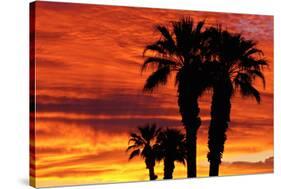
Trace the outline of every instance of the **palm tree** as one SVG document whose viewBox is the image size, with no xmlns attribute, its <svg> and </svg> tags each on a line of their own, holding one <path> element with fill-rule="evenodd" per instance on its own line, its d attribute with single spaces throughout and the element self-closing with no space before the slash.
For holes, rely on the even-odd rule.
<svg viewBox="0 0 281 189">
<path fill-rule="evenodd" d="M 201 124 L 201 120 L 199 116 L 200 110 L 198 104 L 198 99 L 207 88 L 207 85 L 203 68 L 203 62 L 204 58 L 202 54 L 206 51 L 204 44 L 203 31 L 204 22 L 202 21 L 195 25 L 192 18 L 183 18 L 179 21 L 175 21 L 171 23 L 171 27 L 159 25 L 156 26 L 157 31 L 160 32 L 160 39 L 149 45 L 145 49 L 144 54 L 146 58 L 143 65 L 142 70 L 144 70 L 149 66 L 157 69 L 148 77 L 144 86 L 144 91 L 151 92 L 160 85 L 166 85 L 169 77 L 173 71 L 175 74 L 175 84 L 177 88 L 178 96 L 178 103 L 179 109 L 186 132 L 186 146 L 188 150 L 186 155 L 188 167 L 187 172 L 188 177 L 196 177 L 196 149 L 197 131 Z"/>
<path fill-rule="evenodd" d="M 160 131 L 161 130 L 156 127 L 156 124 L 146 124 L 146 125 L 142 127 L 138 127 L 138 132 L 140 133 L 131 133 L 130 138 L 128 143 L 129 145 L 127 149 L 127 151 L 131 151 L 131 153 L 129 157 L 129 161 L 130 160 L 137 156 L 141 156 L 145 161 L 146 167 L 149 171 L 149 174 L 150 180 L 156 180 L 157 178 L 157 174 L 156 176 L 154 172 L 155 160 L 155 155 L 153 149 L 153 140 L 154 142 L 157 136 Z M 134 143 L 131 146 L 130 143 Z"/>
<path fill-rule="evenodd" d="M 210 73 L 208 77 L 212 79 L 213 92 L 211 110 L 211 119 L 209 131 L 208 147 L 209 147 L 208 159 L 210 163 L 210 168 L 209 172 L 210 176 L 219 176 L 219 168 L 224 150 L 224 146 L 226 139 L 226 133 L 230 122 L 231 106 L 231 97 L 236 93 L 234 92 L 239 91 L 243 97 L 254 97 L 257 102 L 260 103 L 261 98 L 258 90 L 254 86 L 254 82 L 256 78 L 260 78 L 265 86 L 265 79 L 262 71 L 263 67 L 267 65 L 267 63 L 263 58 L 263 54 L 261 50 L 256 47 L 256 43 L 251 40 L 247 40 L 240 35 L 242 34 L 232 34 L 227 31 L 223 31 L 220 27 L 211 27 L 206 30 L 206 35 L 209 39 L 208 43 L 212 61 L 207 64 Z"/>
<path fill-rule="evenodd" d="M 166 129 L 166 130 L 159 133 L 157 137 L 157 142 L 154 146 L 154 149 L 156 153 L 156 159 L 159 161 L 164 160 L 164 179 L 172 179 L 173 177 L 173 172 L 175 167 L 174 162 L 175 164 L 175 161 L 182 163 L 185 165 L 185 156 L 186 152 L 185 143 L 185 136 L 179 130 L 173 129 Z"/>
</svg>

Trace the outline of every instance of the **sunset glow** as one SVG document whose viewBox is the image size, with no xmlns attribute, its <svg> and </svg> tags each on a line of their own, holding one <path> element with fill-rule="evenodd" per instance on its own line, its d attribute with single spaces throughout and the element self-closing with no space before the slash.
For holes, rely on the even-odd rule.
<svg viewBox="0 0 281 189">
<path fill-rule="evenodd" d="M 137 126 L 150 122 L 155 123 L 160 127 L 173 127 L 183 130 L 177 103 L 177 92 L 172 78 L 168 85 L 157 89 L 154 94 L 147 94 L 142 91 L 146 79 L 149 73 L 141 73 L 141 66 L 144 60 L 142 56 L 144 47 L 160 37 L 154 28 L 154 24 L 167 24 L 184 16 L 191 16 L 195 21 L 206 20 L 207 25 L 221 24 L 231 32 L 242 32 L 243 36 L 257 41 L 269 63 L 269 68 L 264 70 L 266 81 L 266 89 L 262 87 L 261 83 L 255 83 L 261 91 L 262 102 L 258 105 L 254 99 L 245 99 L 237 95 L 233 98 L 230 127 L 227 133 L 227 138 L 220 175 L 231 175 L 265 173 L 271 173 L 273 169 L 273 16 L 250 15 L 156 9 L 64 3 L 36 2 L 35 15 L 35 95 L 36 99 L 35 126 L 35 139 L 30 143 L 34 150 L 35 154 L 31 154 L 36 160 L 30 163 L 33 172 L 32 179 L 36 179 L 36 186 L 45 186 L 138 181 L 149 180 L 148 171 L 143 160 L 138 158 L 128 161 L 128 155 L 126 151 L 130 132 L 136 131 Z M 210 117 L 211 91 L 200 98 L 200 115 L 202 119 L 202 124 L 199 130 L 197 156 L 199 177 L 208 176 L 209 164 L 206 156 L 208 151 L 207 139 Z M 177 163 L 175 170 L 174 178 L 186 178 L 186 166 Z M 163 163 L 156 164 L 155 171 L 159 179 L 163 179 Z"/>
</svg>

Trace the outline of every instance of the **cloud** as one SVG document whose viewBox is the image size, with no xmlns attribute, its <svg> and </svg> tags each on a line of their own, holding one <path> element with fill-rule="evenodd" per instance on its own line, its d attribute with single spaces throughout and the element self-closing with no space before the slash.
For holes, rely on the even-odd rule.
<svg viewBox="0 0 281 189">
<path fill-rule="evenodd" d="M 147 115 L 153 115 L 157 114 L 166 115 L 174 115 L 179 111 L 175 108 L 159 108 L 159 104 L 166 102 L 156 98 L 152 96 L 141 95 L 127 94 L 114 94 L 114 93 L 109 96 L 101 97 L 93 99 L 89 98 L 75 98 L 63 97 L 41 96 L 36 96 L 36 107 L 38 112 L 63 112 L 74 113 L 95 114 L 120 115 L 140 115 L 138 114 Z"/>
<path fill-rule="evenodd" d="M 68 35 L 64 32 L 54 32 L 42 31 L 38 31 L 37 29 L 36 34 L 36 40 L 40 40 L 39 41 L 43 40 L 47 40 L 49 42 L 57 42 L 58 40 L 60 41 L 66 37 Z"/>
<path fill-rule="evenodd" d="M 238 161 L 230 163 L 231 166 L 239 167 L 240 166 L 252 166 L 259 167 L 268 166 L 272 167 L 274 160 L 273 156 L 271 157 L 266 158 L 264 161 L 253 162 L 239 161 Z"/>
<path fill-rule="evenodd" d="M 40 69 L 44 68 L 48 68 L 49 69 L 55 67 L 58 69 L 65 69 L 69 67 L 70 67 L 71 64 L 68 64 L 62 61 L 57 59 L 53 59 L 44 57 L 36 57 L 36 62 L 35 62 L 37 67 L 40 67 Z"/>
<path fill-rule="evenodd" d="M 127 163 L 128 159 L 124 156 L 125 152 L 125 150 L 113 150 L 111 151 L 106 151 L 96 154 L 94 152 L 85 154 L 81 154 L 77 153 L 73 156 L 63 158 L 63 159 L 59 158 L 54 160 L 44 161 L 42 160 L 40 165 L 36 165 L 36 168 L 39 172 L 39 177 L 44 177 L 45 175 L 43 173 L 49 172 L 54 169 L 59 170 L 63 169 L 64 171 L 69 170 L 70 173 L 67 175 L 71 175 L 71 171 L 74 166 L 75 173 L 77 173 L 76 170 L 79 170 L 79 166 L 83 171 L 85 165 L 89 171 L 89 175 L 91 173 L 95 173 L 95 171 L 99 172 L 101 168 L 109 162 L 112 164 L 121 163 Z M 49 176 L 59 176 L 53 172 L 55 174 L 49 174 Z M 114 169 L 110 169 L 111 172 Z M 62 152 L 61 150 L 60 153 Z M 63 153 L 66 154 L 68 153 Z M 60 175 L 60 170 L 59 173 Z"/>
<path fill-rule="evenodd" d="M 269 157 L 263 161 L 252 162 L 242 161 L 238 161 L 229 163 L 225 163 L 225 161 L 222 165 L 222 173 L 228 175 L 233 175 L 233 172 L 237 171 L 237 173 L 240 169 L 240 174 L 244 174 L 263 173 L 269 173 L 273 172 L 273 157 Z"/>
<path fill-rule="evenodd" d="M 43 2 L 37 2 L 37 8 L 36 29 L 37 33 L 36 56 L 37 60 L 36 77 L 36 141 L 34 149 L 37 153 L 32 155 L 32 159 L 36 157 L 37 173 L 40 176 L 38 182 L 48 186 L 59 183 L 66 184 L 85 182 L 89 183 L 96 182 L 144 180 L 148 178 L 144 163 L 140 158 L 127 162 L 128 155 L 124 151 L 127 146 L 129 132 L 135 131 L 137 126 L 149 122 L 156 122 L 160 127 L 171 126 L 182 129 L 177 102 L 177 93 L 172 80 L 164 87 L 157 89 L 153 95 L 143 94 L 142 89 L 149 72 L 140 74 L 140 66 L 143 62 L 142 54 L 144 46 L 158 39 L 159 35 L 152 30 L 155 24 L 166 24 L 183 16 L 192 16 L 196 21 L 206 19 L 207 25 L 220 23 L 233 32 L 242 31 L 244 36 L 258 41 L 261 49 L 265 51 L 265 56 L 270 62 L 270 67 L 273 68 L 273 17 L 253 15 L 230 14 L 190 11 L 168 10 L 80 4 L 74 4 Z M 247 155 L 255 156 L 255 159 L 263 159 L 264 155 L 273 154 L 273 69 L 264 72 L 268 84 L 266 90 L 262 92 L 263 101 L 259 106 L 253 100 L 234 97 L 232 101 L 232 118 L 227 135 L 228 139 L 225 145 L 224 161 L 243 159 L 247 161 L 222 163 L 222 175 L 267 172 L 272 171 L 272 157 L 265 161 L 249 162 Z M 210 115 L 211 95 L 207 94 L 200 98 L 200 105 L 203 122 L 198 134 L 198 164 L 208 163 L 206 158 L 207 150 L 207 138 Z M 176 166 L 175 178 L 182 178 L 186 173 L 186 168 L 182 166 Z M 208 174 L 208 167 L 200 168 L 200 175 Z M 157 166 L 156 171 L 161 175 L 163 171 L 163 166 Z"/>
<path fill-rule="evenodd" d="M 40 177 L 46 178 L 51 177 L 63 178 L 72 177 L 70 178 L 77 177 L 85 177 L 89 176 L 94 175 L 96 176 L 109 174 L 117 170 L 113 169 L 104 169 L 100 170 L 84 169 L 78 168 L 80 169 L 74 168 L 67 168 L 63 170 L 48 171 L 50 172 L 44 173 L 37 175 L 40 179 Z"/>
</svg>

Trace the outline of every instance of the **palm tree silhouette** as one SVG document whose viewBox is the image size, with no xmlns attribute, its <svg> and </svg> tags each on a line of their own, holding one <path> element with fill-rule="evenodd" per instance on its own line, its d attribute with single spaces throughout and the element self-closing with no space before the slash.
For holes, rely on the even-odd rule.
<svg viewBox="0 0 281 189">
<path fill-rule="evenodd" d="M 209 71 L 209 76 L 212 82 L 213 92 L 211 110 L 211 118 L 208 143 L 209 151 L 207 156 L 210 163 L 209 176 L 219 176 L 219 168 L 224 150 L 224 146 L 226 139 L 226 132 L 229 126 L 231 109 L 231 98 L 236 91 L 240 91 L 241 95 L 245 97 L 254 97 L 257 102 L 260 103 L 261 98 L 258 90 L 254 86 L 254 82 L 256 78 L 260 78 L 262 80 L 265 88 L 265 79 L 262 71 L 263 67 L 267 65 L 267 62 L 262 58 L 263 54 L 261 50 L 256 47 L 256 43 L 251 40 L 247 40 L 240 35 L 242 34 L 232 34 L 227 31 L 223 31 L 220 26 L 216 27 L 211 27 L 206 30 L 206 35 L 209 39 L 208 43 L 212 61 L 207 64 Z"/>
<path fill-rule="evenodd" d="M 187 173 L 188 177 L 196 177 L 196 149 L 197 131 L 201 124 L 201 120 L 199 116 L 200 110 L 198 104 L 198 99 L 207 88 L 206 78 L 202 68 L 204 59 L 202 55 L 206 50 L 204 44 L 204 39 L 202 30 L 204 25 L 203 21 L 199 22 L 196 26 L 190 17 L 188 18 L 183 18 L 179 21 L 175 21 L 171 23 L 171 29 L 167 26 L 156 25 L 156 29 L 161 35 L 160 39 L 145 47 L 144 54 L 146 57 L 142 68 L 142 72 L 149 66 L 156 69 L 147 79 L 144 87 L 144 91 L 151 92 L 160 85 L 164 85 L 167 84 L 168 78 L 172 72 L 176 72 L 175 79 L 175 85 L 177 86 L 179 111 L 181 115 L 183 124 L 186 131 L 186 148 L 188 149 L 186 157 L 188 166 Z"/>
<path fill-rule="evenodd" d="M 186 152 L 185 143 L 185 136 L 179 130 L 173 129 L 166 129 L 166 130 L 159 133 L 157 137 L 157 142 L 154 146 L 154 148 L 156 155 L 156 159 L 159 161 L 164 160 L 164 179 L 172 179 L 173 177 L 173 172 L 175 167 L 174 162 L 175 164 L 175 161 L 182 163 L 185 165 L 185 156 Z"/>
<path fill-rule="evenodd" d="M 129 157 L 129 161 L 130 160 L 137 156 L 141 156 L 145 161 L 146 167 L 149 171 L 149 174 L 150 180 L 156 180 L 157 178 L 157 174 L 156 176 L 154 172 L 155 160 L 155 154 L 153 150 L 153 143 L 151 142 L 155 141 L 155 140 L 157 136 L 160 131 L 161 130 L 156 127 L 156 124 L 147 124 L 142 127 L 138 127 L 138 132 L 140 133 L 131 133 L 130 138 L 128 143 L 129 145 L 127 149 L 127 151 L 131 151 L 131 153 Z M 130 143 L 134 143 L 131 146 Z"/>
</svg>

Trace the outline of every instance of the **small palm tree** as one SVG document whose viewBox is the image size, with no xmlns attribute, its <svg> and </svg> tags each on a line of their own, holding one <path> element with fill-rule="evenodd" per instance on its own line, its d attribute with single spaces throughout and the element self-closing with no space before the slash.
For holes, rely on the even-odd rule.
<svg viewBox="0 0 281 189">
<path fill-rule="evenodd" d="M 176 75 L 175 79 L 175 83 L 177 87 L 179 112 L 181 113 L 182 121 L 186 131 L 186 148 L 188 149 L 186 157 L 187 157 L 187 163 L 188 167 L 187 172 L 188 177 L 196 177 L 196 148 L 197 132 L 201 124 L 201 120 L 199 116 L 200 109 L 198 103 L 198 99 L 208 87 L 207 83 L 208 79 L 205 78 L 206 75 L 203 70 L 203 63 L 205 60 L 202 53 L 205 52 L 204 39 L 202 30 L 204 25 L 203 21 L 199 22 L 196 26 L 191 18 L 184 18 L 179 21 L 172 22 L 171 28 L 168 26 L 157 25 L 156 28 L 161 35 L 159 40 L 149 45 L 145 49 L 144 54 L 146 58 L 144 62 L 142 70 L 144 70 L 149 66 L 157 69 L 148 77 L 144 86 L 144 91 L 151 92 L 160 85 L 166 85 L 169 77 L 173 71 Z"/>
<path fill-rule="evenodd" d="M 267 63 L 262 56 L 262 51 L 256 47 L 256 43 L 251 40 L 247 40 L 239 34 L 232 34 L 227 31 L 223 31 L 220 27 L 211 27 L 206 30 L 206 35 L 209 40 L 209 48 L 212 61 L 207 64 L 209 71 L 209 77 L 212 82 L 213 92 L 211 110 L 211 120 L 210 124 L 208 146 L 209 148 L 208 159 L 210 163 L 210 176 L 219 176 L 219 168 L 224 150 L 224 146 L 226 139 L 226 132 L 229 126 L 231 110 L 231 98 L 236 91 L 240 91 L 241 95 L 245 97 L 254 97 L 259 104 L 261 99 L 261 98 L 258 90 L 254 87 L 254 82 L 256 78 L 260 78 L 263 82 L 265 87 L 265 79 L 262 71 L 263 67 L 267 65 Z"/>
<path fill-rule="evenodd" d="M 160 131 L 161 130 L 156 127 L 156 124 L 148 124 L 142 127 L 138 127 L 138 132 L 140 133 L 131 133 L 129 141 L 129 147 L 128 145 L 127 151 L 131 151 L 129 158 L 129 160 L 130 160 L 137 156 L 141 156 L 145 161 L 146 167 L 149 171 L 149 176 L 151 181 L 157 179 L 157 174 L 156 176 L 154 172 L 155 160 L 155 155 L 153 149 L 153 143 L 155 140 L 157 136 Z M 131 142 L 132 144 L 131 146 L 130 144 Z"/>
<path fill-rule="evenodd" d="M 156 153 L 156 159 L 159 161 L 164 160 L 164 179 L 172 179 L 173 177 L 173 172 L 175 167 L 174 162 L 175 164 L 175 161 L 179 162 L 185 165 L 185 156 L 186 152 L 185 143 L 185 136 L 179 130 L 173 129 L 166 129 L 166 130 L 159 133 L 157 137 L 157 143 L 154 145 L 154 149 Z"/>
</svg>

